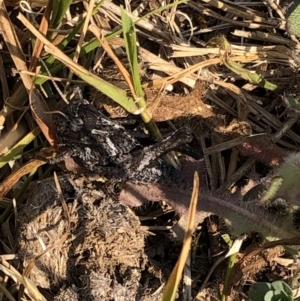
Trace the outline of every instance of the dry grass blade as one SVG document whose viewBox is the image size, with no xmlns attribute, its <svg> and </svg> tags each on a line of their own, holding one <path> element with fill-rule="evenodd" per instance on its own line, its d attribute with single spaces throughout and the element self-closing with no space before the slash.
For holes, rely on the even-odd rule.
<svg viewBox="0 0 300 301">
<path fill-rule="evenodd" d="M 134 98 L 136 98 L 135 91 L 130 73 L 128 72 L 116 55 L 115 55 L 100 29 L 96 26 L 96 25 L 92 24 L 89 27 L 89 29 L 95 36 L 99 41 L 104 50 L 105 50 L 114 62 L 122 75 L 128 86 Z"/>
<path fill-rule="evenodd" d="M 21 14 L 19 14 L 18 17 L 21 21 L 38 39 L 42 40 L 46 47 L 48 52 L 62 62 L 67 66 L 75 73 L 85 81 L 97 89 L 99 89 L 105 94 L 111 98 L 125 108 L 129 112 L 133 113 L 137 111 L 137 107 L 134 102 L 132 98 L 127 96 L 126 92 L 119 88 L 113 85 L 90 72 L 80 65 L 76 63 L 67 56 L 60 50 L 49 41 L 32 26 L 32 24 Z"/>
<path fill-rule="evenodd" d="M 21 284 L 25 287 L 25 291 L 26 293 L 32 300 L 37 301 L 47 301 L 45 297 L 41 294 L 34 283 L 29 279 L 20 274 L 16 269 L 2 258 L 1 259 L 0 270 L 5 274 L 14 280 L 16 283 Z"/>
<path fill-rule="evenodd" d="M 266 41 L 271 43 L 282 44 L 287 46 L 291 48 L 299 47 L 297 43 L 294 41 L 289 40 L 291 39 L 284 38 L 280 36 L 274 34 L 261 32 L 259 31 L 252 32 L 239 30 L 235 30 L 233 33 L 233 35 L 234 35 L 247 38 L 266 42 Z"/>
<path fill-rule="evenodd" d="M 4 40 L 6 43 L 13 61 L 17 70 L 27 70 L 26 60 L 20 43 L 16 33 L 7 13 L 5 5 L 2 0 L 0 10 L 0 26 Z M 22 80 L 28 92 L 32 88 L 33 84 L 29 76 L 27 75 L 21 75 Z M 10 104 L 16 106 L 18 104 Z"/>
<path fill-rule="evenodd" d="M 247 141 L 245 140 L 252 137 L 254 138 L 259 135 L 265 135 L 266 134 L 258 134 L 258 135 L 248 136 L 242 136 L 225 142 L 220 144 L 214 145 L 205 149 L 204 151 L 205 155 L 211 155 L 234 147 L 241 144 L 242 142 Z"/>
<path fill-rule="evenodd" d="M 265 46 L 243 46 L 231 44 L 231 55 L 236 56 L 244 56 L 249 57 L 247 56 L 257 55 L 258 57 L 257 59 L 280 59 L 284 60 L 288 62 L 290 58 L 289 49 L 285 46 L 281 45 Z M 171 56 L 175 58 L 176 57 L 186 57 L 186 56 L 190 57 L 194 56 L 211 55 L 219 55 L 220 51 L 219 47 L 214 47 L 198 48 L 172 44 L 171 47 L 173 51 Z M 278 37 L 279 40 L 287 43 L 286 39 L 282 39 Z"/>
<path fill-rule="evenodd" d="M 26 60 L 24 55 L 19 41 L 10 21 L 5 7 L 2 2 L 0 9 L 0 26 L 2 30 L 4 38 L 13 60 L 15 64 L 17 70 L 27 70 Z M 47 109 L 47 107 L 43 99 L 38 91 L 34 86 L 33 82 L 30 76 L 23 73 L 20 76 L 30 98 L 31 102 L 31 106 L 36 117 L 37 122 L 44 133 L 49 142 L 53 145 L 53 140 L 49 132 L 49 128 L 51 128 L 51 120 L 48 115 L 42 118 L 37 117 L 45 114 L 36 112 L 42 112 Z M 15 108 L 22 105 L 19 101 L 20 99 L 15 98 L 14 100 L 18 102 L 11 102 L 9 98 L 7 103 L 4 107 L 1 112 L 0 121 L 0 125 L 4 124 L 5 116 L 9 115 Z M 35 54 L 37 57 L 41 49 L 41 45 L 37 43 L 35 50 Z M 41 106 L 43 107 L 41 110 Z"/>
<path fill-rule="evenodd" d="M 54 144 L 53 123 L 52 116 L 46 112 L 49 112 L 49 108 L 47 104 L 43 98 L 40 92 L 36 89 L 35 89 L 30 92 L 29 96 L 29 100 L 32 113 L 36 122 L 43 133 L 49 144 L 53 146 Z"/>
<path fill-rule="evenodd" d="M 148 83 L 146 87 L 155 87 L 160 86 L 164 84 L 171 84 L 176 82 L 179 81 L 179 78 L 187 76 L 192 74 L 197 71 L 209 66 L 212 65 L 218 64 L 222 62 L 222 58 L 215 58 L 213 59 L 207 60 L 203 62 L 198 63 L 173 75 L 170 76 L 162 79 L 158 79 Z M 233 61 L 237 61 L 248 62 L 254 61 L 258 59 L 258 56 L 253 55 L 248 57 L 243 56 L 239 56 L 231 57 L 232 62 Z"/>
<path fill-rule="evenodd" d="M 84 41 L 84 38 L 86 34 L 88 29 L 88 25 L 92 16 L 93 12 L 93 8 L 95 3 L 95 0 L 91 0 L 90 2 L 89 0 L 87 14 L 85 20 L 77 46 L 73 57 L 73 61 L 76 62 L 78 61 L 79 56 L 82 45 Z M 68 76 L 68 81 L 71 81 L 73 75 L 72 71 L 71 71 Z"/>
<path fill-rule="evenodd" d="M 46 35 L 48 30 L 49 21 L 51 13 L 53 2 L 53 0 L 49 0 L 45 10 L 44 13 L 43 17 L 40 24 L 39 30 L 42 34 Z M 39 40 L 37 40 L 34 46 L 34 48 L 32 52 L 32 59 L 30 63 L 29 70 L 32 71 L 36 70 L 36 68 L 41 52 L 43 48 L 43 43 Z"/>
<path fill-rule="evenodd" d="M 54 172 L 54 179 L 56 186 L 57 191 L 59 196 L 59 198 L 62 204 L 62 207 L 66 216 L 67 222 L 67 227 L 66 234 L 67 236 L 70 232 L 70 224 L 71 220 L 69 210 L 66 202 L 63 196 L 63 194 L 56 172 Z M 65 235 L 64 238 L 65 239 L 60 239 L 59 242 L 61 245 L 66 239 Z"/>
<path fill-rule="evenodd" d="M 2 0 L 0 8 L 0 26 L 4 40 L 5 41 L 10 54 L 17 70 L 27 70 L 26 60 L 20 43 L 16 33 L 7 13 L 5 5 Z M 12 113 L 16 107 L 21 107 L 23 104 L 23 100 L 20 96 L 20 98 L 15 98 L 13 99 L 9 98 L 5 106 L 1 111 L 0 116 L 0 125 L 3 125 L 5 121 L 5 117 Z M 30 76 L 26 74 L 21 73 L 20 76 L 28 94 L 29 94 L 31 90 L 34 91 L 35 89 L 33 82 Z"/>
<path fill-rule="evenodd" d="M 181 253 L 176 265 L 173 270 L 165 287 L 164 295 L 163 297 L 163 301 L 168 301 L 175 300 L 176 293 L 180 280 L 182 276 L 183 269 L 190 251 L 192 240 L 192 233 L 194 229 L 195 223 L 196 207 L 197 207 L 199 188 L 199 176 L 197 172 L 195 172 L 194 177 L 193 190 L 190 205 L 187 221 L 187 228 L 185 233 L 185 237 Z"/>
<path fill-rule="evenodd" d="M 35 120 L 39 126 L 50 145 L 54 145 L 54 141 L 52 132 L 53 128 L 52 119 L 50 115 L 44 113 L 49 111 L 48 105 L 44 100 L 42 96 L 36 88 L 30 91 L 29 96 L 29 101 L 31 110 L 33 114 Z M 38 72 L 40 68 L 36 69 L 37 64 L 44 45 L 41 41 L 37 39 L 32 52 L 32 61 L 31 59 L 29 70 Z M 50 0 L 47 5 L 42 19 L 40 25 L 39 30 L 42 34 L 47 35 L 48 28 L 52 7 L 53 2 L 54 1 Z M 27 71 L 23 69 L 19 69 L 22 71 Z"/>
<path fill-rule="evenodd" d="M 5 196 L 19 180 L 21 177 L 29 173 L 34 169 L 47 163 L 46 162 L 46 161 L 35 159 L 30 161 L 24 165 L 16 171 L 7 177 L 5 179 L 1 184 L 0 182 L 0 197 L 1 201 L 4 195 Z"/>
<path fill-rule="evenodd" d="M 266 26 L 271 27 L 275 26 L 281 29 L 285 30 L 286 26 L 286 22 L 282 19 L 269 20 L 266 15 L 258 11 L 255 11 L 248 8 L 231 3 L 218 0 L 201 0 L 204 2 L 214 7 L 230 13 L 236 16 L 238 16 L 245 20 L 250 20 L 253 22 L 246 22 L 234 21 L 230 18 L 225 18 L 211 10 L 205 8 L 199 4 L 199 2 L 196 3 L 193 1 L 188 2 L 188 5 L 192 7 L 197 10 L 202 10 L 204 14 L 211 15 L 218 19 L 226 21 L 236 25 L 248 27 L 253 28 L 258 28 Z"/>
</svg>

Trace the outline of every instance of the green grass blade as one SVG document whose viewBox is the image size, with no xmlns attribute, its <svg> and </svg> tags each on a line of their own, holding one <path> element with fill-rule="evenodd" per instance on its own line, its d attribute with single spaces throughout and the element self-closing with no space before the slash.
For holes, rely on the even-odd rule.
<svg viewBox="0 0 300 301">
<path fill-rule="evenodd" d="M 94 38 L 83 46 L 80 53 L 80 57 L 84 56 L 98 47 L 102 47 L 99 42 L 96 38 Z M 61 50 L 65 48 L 78 32 L 81 28 L 85 20 L 82 20 L 74 29 L 66 39 L 65 39 L 59 44 L 58 48 Z M 65 66 L 64 64 L 59 62 L 54 66 L 50 67 L 50 65 L 56 60 L 51 54 L 46 61 L 49 68 L 50 72 L 53 76 L 63 69 Z M 144 19 L 154 14 L 170 8 L 176 4 L 176 5 L 187 2 L 186 0 L 180 0 L 180 1 L 166 5 L 150 12 L 133 23 L 135 24 Z M 122 29 L 120 29 L 105 36 L 108 41 L 112 39 L 122 33 Z M 39 85 L 43 84 L 47 79 L 42 78 L 38 78 L 35 83 Z M 97 12 L 97 11 L 104 1 L 105 0 L 101 0 L 95 7 L 93 14 Z M 71 56 L 72 57 L 73 53 Z"/>
<path fill-rule="evenodd" d="M 66 38 L 62 40 L 58 46 L 59 49 L 62 50 L 73 40 L 75 36 L 81 29 L 85 21 L 85 18 L 77 24 Z M 55 60 L 55 58 L 51 55 L 45 61 L 47 66 L 50 66 Z M 94 15 L 98 10 L 101 6 L 104 1 L 105 0 L 102 0 L 94 7 L 92 15 Z M 83 55 L 88 52 L 83 52 L 82 55 Z M 91 52 L 93 50 L 92 48 Z"/>
<path fill-rule="evenodd" d="M 20 15 L 20 19 L 29 30 L 44 43 L 47 48 L 48 46 L 48 53 L 52 54 L 66 66 L 74 73 L 86 82 L 112 99 L 126 109 L 129 113 L 135 113 L 138 109 L 132 97 L 129 97 L 125 91 L 113 85 L 90 72 L 83 67 L 76 63 L 55 46 L 48 40 L 37 30 L 31 25 L 27 19 Z"/>
<path fill-rule="evenodd" d="M 78 69 L 72 68 L 69 65 L 69 68 L 83 80 L 112 99 L 128 111 L 128 112 L 133 113 L 137 111 L 138 109 L 134 102 L 133 98 L 128 96 L 126 92 L 123 90 L 111 84 L 92 74 L 91 73 L 87 74 L 87 72 L 82 72 Z"/>
<path fill-rule="evenodd" d="M 72 0 L 53 0 L 53 12 L 50 24 L 52 28 L 57 28 L 63 19 L 67 11 L 72 3 Z"/>
<path fill-rule="evenodd" d="M 123 7 L 121 7 L 121 11 L 122 25 L 123 33 L 125 44 L 127 55 L 129 62 L 130 65 L 133 82 L 136 94 L 138 97 L 142 97 L 144 93 L 141 84 L 141 82 L 139 74 L 138 57 L 137 48 L 137 42 L 136 33 L 133 21 L 125 11 Z M 144 103 L 144 104 L 146 108 L 146 103 Z"/>
<path fill-rule="evenodd" d="M 80 57 L 90 52 L 96 48 L 101 46 L 99 42 L 96 38 L 94 38 L 83 46 L 80 53 Z M 133 23 L 136 24 L 140 21 L 156 13 L 158 13 L 162 11 L 172 7 L 176 4 L 176 5 L 187 2 L 186 0 L 182 0 L 175 3 L 172 3 L 154 10 L 150 12 Z M 67 38 L 60 43 L 59 48 L 61 50 L 68 45 L 68 44 L 73 38 L 80 29 L 84 23 L 83 19 L 74 29 Z M 52 75 L 54 75 L 60 71 L 65 67 L 62 63 L 58 63 L 58 64 L 52 67 L 53 69 L 49 68 L 49 70 L 55 72 L 53 73 L 51 72 Z M 122 29 L 119 29 L 112 33 L 105 36 L 105 37 L 108 41 L 112 39 L 122 33 Z M 97 12 L 97 11 L 104 1 L 105 0 L 101 0 L 95 7 L 93 14 Z M 46 62 L 50 64 L 54 62 L 55 58 L 53 56 L 49 56 L 49 57 Z M 41 84 L 45 82 L 47 80 L 45 79 L 39 79 L 39 80 L 37 84 Z"/>
<path fill-rule="evenodd" d="M 60 6 L 60 1 L 62 0 L 53 0 L 52 7 L 52 14 L 50 22 L 51 26 L 53 26 L 54 22 L 54 21 L 56 18 L 58 14 Z"/>
<path fill-rule="evenodd" d="M 36 128 L 30 132 L 16 144 L 14 146 L 11 150 L 7 152 L 4 156 L 0 157 L 0 168 L 1 168 L 10 161 L 17 155 L 31 142 L 35 139 L 40 132 L 40 128 L 38 127 Z"/>
</svg>

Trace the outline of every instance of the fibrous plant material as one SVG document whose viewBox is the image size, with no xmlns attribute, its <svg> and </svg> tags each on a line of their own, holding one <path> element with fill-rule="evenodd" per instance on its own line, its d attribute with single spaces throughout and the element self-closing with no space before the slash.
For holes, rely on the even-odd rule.
<svg viewBox="0 0 300 301">
<path fill-rule="evenodd" d="M 55 246 L 52 250 L 37 259 L 29 277 L 39 286 L 57 293 L 56 300 L 63 300 L 67 296 L 72 296 L 71 300 L 110 300 L 115 296 L 129 300 L 135 299 L 139 286 L 139 280 L 146 261 L 144 254 L 144 244 L 145 232 L 140 227 L 139 220 L 130 209 L 101 193 L 98 181 L 91 182 L 86 178 L 74 178 L 71 182 L 76 186 L 77 192 L 65 177 L 60 177 L 60 183 L 64 197 L 68 202 L 68 207 L 70 219 L 70 235 L 62 246 L 57 243 L 66 232 L 68 227 L 68 223 L 52 179 L 40 182 L 36 187 L 23 210 L 20 212 L 19 219 L 20 230 L 18 235 L 19 249 L 19 255 L 25 267 L 33 259 L 38 257 L 46 247 Z"/>
<path fill-rule="evenodd" d="M 204 119 L 217 119 L 218 115 L 214 114 L 210 107 L 205 104 L 201 98 L 205 91 L 205 85 L 199 81 L 196 84 L 193 90 L 187 95 L 182 96 L 180 95 L 171 95 L 157 89 L 146 89 L 145 91 L 147 102 L 148 110 L 155 122 L 160 122 L 170 120 L 174 120 L 185 117 L 189 118 L 198 116 Z M 114 118 L 127 116 L 128 114 L 124 109 L 97 90 L 91 88 L 91 101 L 104 107 L 113 119 Z M 115 79 L 115 73 L 113 78 Z"/>
</svg>

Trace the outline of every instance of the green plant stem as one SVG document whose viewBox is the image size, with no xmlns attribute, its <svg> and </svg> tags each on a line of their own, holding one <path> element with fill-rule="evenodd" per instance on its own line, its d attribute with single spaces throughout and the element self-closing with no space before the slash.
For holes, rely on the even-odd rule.
<svg viewBox="0 0 300 301">
<path fill-rule="evenodd" d="M 229 258 L 229 259 L 225 276 L 224 282 L 223 293 L 222 291 L 221 301 L 225 301 L 226 300 L 226 296 L 228 291 L 228 282 L 232 269 L 233 269 L 236 258 L 236 257 L 238 253 L 233 253 Z"/>
</svg>

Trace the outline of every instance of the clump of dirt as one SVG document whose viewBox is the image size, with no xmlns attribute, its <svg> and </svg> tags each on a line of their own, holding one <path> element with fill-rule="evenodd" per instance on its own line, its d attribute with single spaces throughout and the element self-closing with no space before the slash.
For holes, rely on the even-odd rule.
<svg viewBox="0 0 300 301">
<path fill-rule="evenodd" d="M 63 196 L 66 203 L 62 202 L 53 179 L 44 180 L 37 185 L 27 203 L 19 213 L 19 223 L 20 227 L 17 239 L 19 243 L 19 256 L 28 271 L 33 259 L 35 264 L 31 270 L 29 278 L 33 280 L 36 285 L 51 292 L 55 296 L 55 300 L 113 300 L 134 300 L 139 288 L 139 279 L 147 261 L 144 252 L 144 240 L 147 233 L 143 230 L 137 217 L 131 210 L 103 193 L 101 189 L 103 183 L 95 181 L 90 183 L 84 178 L 73 178 L 71 185 L 67 178 L 63 176 L 59 180 Z M 44 252 L 47 247 L 48 252 Z"/>
</svg>

